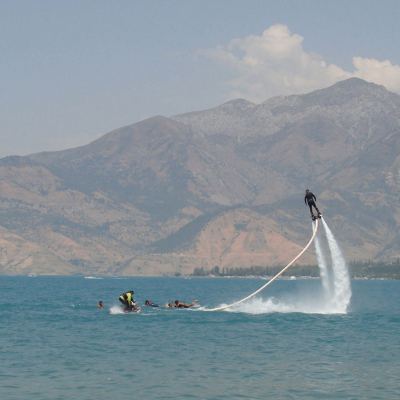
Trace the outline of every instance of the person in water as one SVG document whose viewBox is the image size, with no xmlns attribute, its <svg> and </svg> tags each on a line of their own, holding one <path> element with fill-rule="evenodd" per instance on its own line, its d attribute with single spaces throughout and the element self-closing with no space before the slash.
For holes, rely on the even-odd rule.
<svg viewBox="0 0 400 400">
<path fill-rule="evenodd" d="M 131 302 L 131 311 L 132 311 L 136 312 L 140 310 L 140 307 L 137 307 L 137 303 L 135 299 L 132 299 Z M 127 312 L 129 311 L 128 309 Z"/>
<path fill-rule="evenodd" d="M 318 214 L 321 214 L 315 203 L 317 200 L 315 195 L 308 189 L 306 189 L 305 197 L 304 199 L 306 206 L 308 205 L 310 209 L 311 216 L 313 216 L 313 212 L 312 207 L 314 207 Z"/>
<path fill-rule="evenodd" d="M 152 301 L 146 300 L 145 303 L 146 306 L 157 307 L 159 307 L 159 305 L 151 302 Z"/>
<path fill-rule="evenodd" d="M 186 304 L 178 301 L 179 300 L 176 300 L 174 306 L 172 307 L 177 308 L 189 308 L 195 305 L 198 301 L 199 300 L 196 300 L 190 304 Z"/>
<path fill-rule="evenodd" d="M 132 290 L 122 294 L 119 296 L 119 300 L 124 306 L 126 310 L 131 311 L 132 311 L 132 296 L 134 293 L 134 291 Z"/>
<path fill-rule="evenodd" d="M 98 303 L 97 308 L 104 308 L 103 302 L 101 301 L 99 301 L 99 305 Z"/>
<path fill-rule="evenodd" d="M 166 305 L 165 305 L 161 307 L 168 308 L 174 308 L 174 304 L 173 299 L 171 302 Z"/>
</svg>

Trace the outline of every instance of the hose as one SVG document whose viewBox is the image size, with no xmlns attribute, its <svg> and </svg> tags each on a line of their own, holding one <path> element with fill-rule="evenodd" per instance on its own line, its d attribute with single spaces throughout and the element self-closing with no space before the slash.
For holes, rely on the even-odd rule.
<svg viewBox="0 0 400 400">
<path fill-rule="evenodd" d="M 300 258 L 309 247 L 312 243 L 316 235 L 318 227 L 318 219 L 316 219 L 315 222 L 315 228 L 312 236 L 309 242 L 299 254 L 285 267 L 276 275 L 263 286 L 259 289 L 250 295 L 241 300 L 236 302 L 229 305 L 207 310 L 208 311 L 219 311 L 239 304 L 251 298 L 262 291 L 276 279 L 284 272 L 296 261 Z"/>
</svg>

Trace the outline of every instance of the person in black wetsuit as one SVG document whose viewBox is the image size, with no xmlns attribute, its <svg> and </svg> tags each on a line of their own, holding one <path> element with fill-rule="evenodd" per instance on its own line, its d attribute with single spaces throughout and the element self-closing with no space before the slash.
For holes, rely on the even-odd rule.
<svg viewBox="0 0 400 400">
<path fill-rule="evenodd" d="M 309 206 L 311 215 L 313 217 L 314 215 L 312 209 L 312 207 L 314 207 L 319 215 L 321 214 L 315 203 L 317 201 L 316 197 L 312 192 L 307 189 L 306 188 L 305 199 L 304 197 L 305 204 Z"/>
</svg>

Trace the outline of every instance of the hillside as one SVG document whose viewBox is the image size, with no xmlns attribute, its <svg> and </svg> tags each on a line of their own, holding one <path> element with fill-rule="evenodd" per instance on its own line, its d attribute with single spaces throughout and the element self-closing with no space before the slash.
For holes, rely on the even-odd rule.
<svg viewBox="0 0 400 400">
<path fill-rule="evenodd" d="M 241 99 L 231 101 L 216 108 L 167 118 L 159 116 L 113 131 L 85 146 L 64 151 L 39 153 L 24 157 L 12 156 L 0 159 L 0 273 L 34 273 L 159 275 L 178 272 L 190 273 L 197 267 L 211 268 L 282 264 L 289 260 L 309 239 L 311 228 L 309 213 L 303 202 L 305 188 L 310 188 L 316 195 L 324 216 L 342 244 L 349 260 L 393 260 L 400 256 L 400 241 L 397 234 L 400 217 L 398 200 L 400 185 L 400 97 L 380 86 L 353 78 L 308 94 L 274 98 L 257 105 Z M 309 251 L 299 262 L 307 264 L 316 262 L 313 253 Z"/>
</svg>

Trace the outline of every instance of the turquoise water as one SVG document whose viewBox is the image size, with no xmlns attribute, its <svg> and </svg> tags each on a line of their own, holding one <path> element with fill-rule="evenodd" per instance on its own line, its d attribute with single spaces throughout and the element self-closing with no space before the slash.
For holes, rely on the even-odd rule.
<svg viewBox="0 0 400 400">
<path fill-rule="evenodd" d="M 209 312 L 204 310 L 243 298 L 265 284 L 266 280 L 254 279 L 116 278 L 88 279 L 82 277 L 26 277 L 0 276 L 0 399 L 143 399 L 400 399 L 400 281 L 352 281 L 352 300 L 347 314 L 328 314 L 320 307 L 321 280 L 277 280 L 255 300 L 233 311 Z M 187 302 L 199 299 L 201 307 L 187 310 L 143 307 L 140 314 L 115 314 L 119 293 L 135 289 L 135 297 L 141 305 L 148 299 L 160 304 L 176 299 Z M 106 309 L 95 308 L 100 299 L 104 302 Z"/>
</svg>

